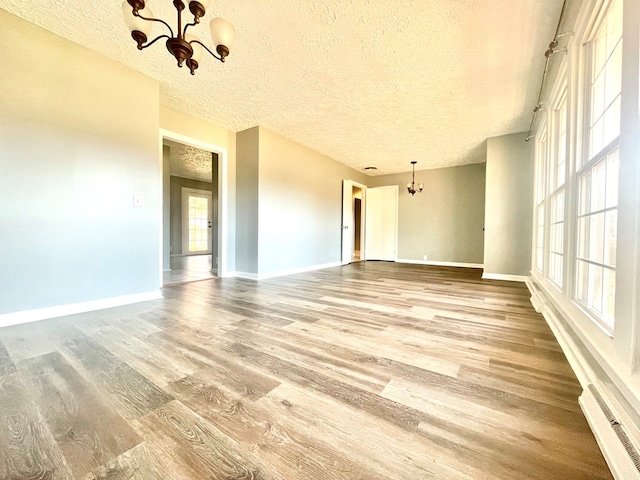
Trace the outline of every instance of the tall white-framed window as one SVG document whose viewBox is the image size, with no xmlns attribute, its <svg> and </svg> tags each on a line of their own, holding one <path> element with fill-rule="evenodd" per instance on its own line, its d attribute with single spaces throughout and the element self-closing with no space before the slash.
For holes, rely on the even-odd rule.
<svg viewBox="0 0 640 480">
<path fill-rule="evenodd" d="M 552 116 L 552 123 L 554 132 L 551 152 L 549 160 L 548 184 L 549 188 L 549 237 L 547 278 L 561 290 L 563 286 L 563 276 L 564 272 L 563 265 L 564 259 L 565 195 L 565 185 L 567 161 L 567 98 L 565 85 L 553 107 Z"/>
<path fill-rule="evenodd" d="M 535 215 L 535 255 L 534 264 L 536 269 L 540 272 L 544 272 L 545 246 L 545 219 L 546 197 L 546 173 L 548 165 L 548 139 L 546 122 L 540 126 L 536 139 L 535 157 L 536 165 L 535 167 L 536 171 L 535 206 L 536 210 Z"/>
<path fill-rule="evenodd" d="M 577 199 L 575 275 L 574 279 L 575 301 L 588 312 L 590 316 L 608 331 L 613 334 L 615 314 L 616 262 L 618 186 L 621 82 L 622 68 L 622 0 L 610 0 L 605 2 L 591 35 L 584 46 L 584 67 L 583 83 L 585 95 L 583 121 L 583 154 L 576 161 Z"/>
</svg>

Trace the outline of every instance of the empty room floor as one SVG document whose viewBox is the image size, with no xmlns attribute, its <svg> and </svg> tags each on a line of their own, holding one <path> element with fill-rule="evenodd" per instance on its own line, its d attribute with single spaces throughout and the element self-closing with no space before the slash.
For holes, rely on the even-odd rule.
<svg viewBox="0 0 640 480">
<path fill-rule="evenodd" d="M 360 263 L 258 282 L 236 279 L 214 279 L 164 288 L 164 299 L 134 305 L 0 329 L 0 478 L 5 479 L 364 479 L 510 479 L 612 479 L 577 402 L 581 389 L 544 319 L 531 309 L 527 287 L 518 283 L 480 280 L 481 270 L 372 262 Z"/>
<path fill-rule="evenodd" d="M 214 274 L 212 271 L 212 254 L 205 255 L 171 256 L 170 261 L 171 271 L 163 271 L 163 285 L 166 286 L 214 278 Z"/>
</svg>

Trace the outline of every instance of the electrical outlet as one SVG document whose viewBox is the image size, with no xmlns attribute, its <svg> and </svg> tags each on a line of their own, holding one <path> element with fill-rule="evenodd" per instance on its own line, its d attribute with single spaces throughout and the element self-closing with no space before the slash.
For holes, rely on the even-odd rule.
<svg viewBox="0 0 640 480">
<path fill-rule="evenodd" d="M 428 255 L 423 255 L 423 260 L 426 261 L 428 260 Z"/>
</svg>

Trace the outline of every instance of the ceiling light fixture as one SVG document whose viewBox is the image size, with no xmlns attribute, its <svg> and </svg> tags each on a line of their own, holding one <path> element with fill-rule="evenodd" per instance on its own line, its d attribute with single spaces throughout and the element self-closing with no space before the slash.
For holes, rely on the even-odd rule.
<svg viewBox="0 0 640 480">
<path fill-rule="evenodd" d="M 417 161 L 411 161 L 411 162 L 413 169 L 412 178 L 412 182 L 407 184 L 407 188 L 408 192 L 409 193 L 413 196 L 417 192 L 422 192 L 424 187 L 424 183 L 420 183 L 418 184 L 418 188 L 416 191 L 415 184 L 415 166 L 417 163 Z"/>
<path fill-rule="evenodd" d="M 173 0 L 173 4 L 177 12 L 177 27 L 176 34 L 169 24 L 162 19 L 154 18 L 152 13 L 145 5 L 145 0 L 127 0 L 122 3 L 123 14 L 132 37 L 137 43 L 137 48 L 141 50 L 147 48 L 162 38 L 166 38 L 166 46 L 168 50 L 176 59 L 179 68 L 185 63 L 193 76 L 198 68 L 203 48 L 219 61 L 224 62 L 229 53 L 235 34 L 235 29 L 231 23 L 220 17 L 213 18 L 210 23 L 211 35 L 217 54 L 213 52 L 194 35 L 186 34 L 189 28 L 198 24 L 204 15 L 211 0 L 192 0 L 188 3 L 189 9 L 193 16 L 193 22 L 182 26 L 182 11 L 187 7 L 182 0 Z M 167 27 L 170 34 L 162 34 L 150 41 L 147 41 L 154 22 L 161 23 Z"/>
</svg>

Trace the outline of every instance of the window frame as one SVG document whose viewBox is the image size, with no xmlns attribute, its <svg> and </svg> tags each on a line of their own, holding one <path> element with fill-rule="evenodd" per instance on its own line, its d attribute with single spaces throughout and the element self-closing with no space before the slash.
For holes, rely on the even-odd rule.
<svg viewBox="0 0 640 480">
<path fill-rule="evenodd" d="M 605 269 L 613 270 L 615 276 L 615 269 L 604 265 L 604 259 L 600 263 L 580 258 L 579 246 L 580 242 L 580 219 L 589 216 L 594 216 L 612 209 L 607 209 L 591 211 L 586 214 L 581 213 L 580 206 L 581 183 L 583 178 L 592 173 L 602 162 L 606 162 L 611 154 L 620 148 L 620 129 L 617 135 L 595 153 L 591 153 L 593 98 L 592 92 L 595 84 L 593 72 L 596 51 L 594 47 L 595 42 L 607 24 L 610 15 L 616 5 L 625 0 L 603 0 L 594 11 L 591 24 L 585 31 L 579 52 L 580 64 L 577 82 L 578 92 L 577 98 L 580 104 L 576 118 L 579 148 L 575 154 L 572 174 L 574 178 L 572 192 L 573 209 L 570 218 L 573 227 L 571 260 L 572 266 L 571 270 L 570 299 L 576 307 L 609 336 L 613 337 L 615 326 L 615 314 L 609 323 L 603 314 L 590 307 L 591 300 L 584 302 L 579 297 L 579 267 L 582 261 L 603 269 L 601 282 L 602 296 L 605 297 L 604 274 Z M 606 72 L 607 64 L 612 58 L 616 48 L 622 49 L 622 37 L 605 58 L 600 72 Z M 604 119 L 605 113 L 622 95 L 618 92 L 611 103 L 605 107 L 598 119 Z M 602 232 L 604 237 L 606 229 L 605 225 Z M 619 185 L 619 175 L 616 183 Z M 592 280 L 588 278 L 587 283 Z"/>
</svg>

